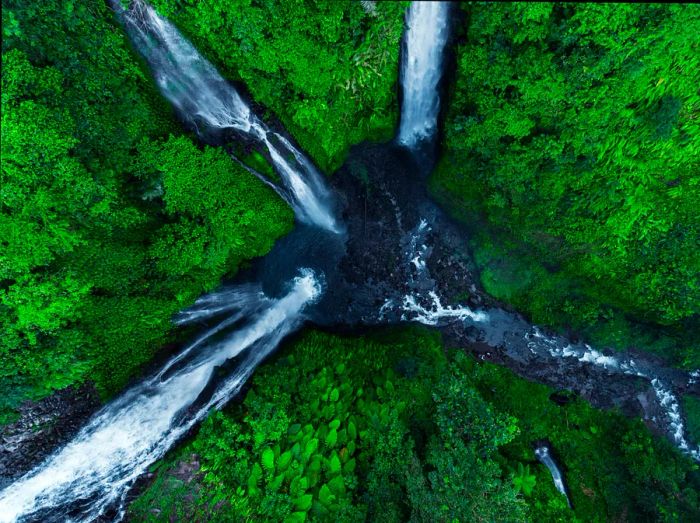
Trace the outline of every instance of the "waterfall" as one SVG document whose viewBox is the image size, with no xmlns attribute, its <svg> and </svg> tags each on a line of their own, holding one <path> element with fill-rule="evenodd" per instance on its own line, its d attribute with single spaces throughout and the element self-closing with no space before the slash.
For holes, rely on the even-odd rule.
<svg viewBox="0 0 700 523">
<path fill-rule="evenodd" d="M 556 488 L 560 493 L 566 497 L 568 506 L 571 508 L 572 505 L 565 487 L 563 476 L 559 468 L 553 459 L 546 444 L 540 444 L 535 450 L 535 454 L 538 460 L 544 464 L 549 470 L 552 476 Z"/>
<path fill-rule="evenodd" d="M 319 282 L 310 270 L 302 270 L 300 275 L 291 282 L 289 293 L 278 299 L 267 298 L 259 289 L 248 286 L 201 300 L 194 309 L 201 312 L 212 304 L 233 298 L 237 303 L 240 314 L 231 316 L 246 324 L 219 341 L 203 345 L 212 335 L 211 331 L 170 361 L 161 371 L 128 390 L 96 414 L 72 441 L 52 455 L 43 463 L 0 493 L 0 522 L 35 520 L 48 521 L 91 521 L 115 505 L 119 506 L 118 520 L 123 516 L 125 495 L 133 481 L 213 408 L 219 408 L 237 392 L 263 358 L 275 348 L 283 337 L 301 324 L 303 308 L 318 298 L 321 292 Z M 242 359 L 233 372 L 220 382 L 211 381 L 216 367 L 235 357 Z"/>
<path fill-rule="evenodd" d="M 406 15 L 406 30 L 402 60 L 402 72 L 401 77 L 403 97 L 400 127 L 398 138 L 399 143 L 413 148 L 418 142 L 431 139 L 436 131 L 439 105 L 438 85 L 442 75 L 444 49 L 448 38 L 448 24 L 449 2 L 413 1 Z"/>
<path fill-rule="evenodd" d="M 290 204 L 299 220 L 335 232 L 340 230 L 332 211 L 332 198 L 320 175 L 307 158 L 287 140 L 272 132 L 252 111 L 233 86 L 222 77 L 213 65 L 200 55 L 191 43 L 179 33 L 175 26 L 161 16 L 150 6 L 141 0 L 134 0 L 127 11 L 122 6 L 120 0 L 111 0 L 112 6 L 125 27 L 135 47 L 148 63 L 161 92 L 173 105 L 182 118 L 191 124 L 202 139 L 206 140 L 208 135 L 226 129 L 232 129 L 264 145 L 269 152 L 273 165 L 285 184 L 281 188 L 269 180 L 265 180 Z"/>
</svg>

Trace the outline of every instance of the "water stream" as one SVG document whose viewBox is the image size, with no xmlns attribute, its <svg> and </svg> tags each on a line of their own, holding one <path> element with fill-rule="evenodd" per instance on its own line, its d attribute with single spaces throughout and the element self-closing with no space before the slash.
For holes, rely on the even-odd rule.
<svg viewBox="0 0 700 523">
<path fill-rule="evenodd" d="M 564 481 L 563 475 L 559 467 L 552 457 L 549 447 L 545 444 L 539 444 L 535 450 L 535 455 L 539 461 L 547 467 L 552 477 L 555 487 L 560 493 L 566 497 L 567 503 L 571 508 L 571 503 Z"/>
<path fill-rule="evenodd" d="M 211 410 L 222 406 L 236 393 L 262 359 L 270 353 L 288 333 L 297 328 L 303 320 L 303 309 L 321 295 L 321 286 L 312 271 L 303 271 L 290 283 L 288 294 L 278 299 L 267 298 L 260 290 L 247 287 L 225 293 L 236 298 L 234 303 L 238 313 L 229 317 L 167 363 L 160 371 L 128 390 L 97 413 L 71 442 L 51 456 L 47 461 L 0 493 L 0 522 L 8 522 L 26 519 L 34 521 L 91 521 L 113 505 L 119 506 L 115 519 L 123 517 L 123 499 L 133 481 Z M 191 318 L 202 312 L 215 314 L 221 311 L 201 306 L 222 297 L 220 292 L 197 304 L 183 316 Z M 243 325 L 216 341 L 211 337 L 234 318 L 243 320 Z M 223 380 L 213 380 L 217 367 L 235 358 L 237 365 Z"/>
<path fill-rule="evenodd" d="M 414 1 L 408 9 L 406 17 L 406 33 L 404 39 L 404 51 L 402 55 L 402 64 L 401 79 L 403 98 L 400 127 L 397 140 L 406 146 L 415 147 L 419 142 L 431 139 L 435 134 L 440 103 L 438 88 L 443 72 L 443 56 L 448 37 L 448 22 L 450 6 L 449 2 Z"/>
<path fill-rule="evenodd" d="M 181 35 L 177 28 L 142 0 L 134 0 L 128 9 L 124 8 L 119 0 L 110 0 L 111 5 L 124 25 L 135 47 L 148 63 L 161 92 L 172 104 L 182 119 L 189 123 L 203 141 L 218 141 L 223 130 L 232 130 L 265 146 L 274 167 L 285 183 L 282 187 L 269 179 L 265 179 L 294 210 L 299 220 L 336 232 L 341 231 L 333 212 L 333 199 L 315 167 L 289 140 L 269 129 L 254 113 L 234 87 L 222 77 L 213 65 L 200 55 L 191 43 Z"/>
</svg>

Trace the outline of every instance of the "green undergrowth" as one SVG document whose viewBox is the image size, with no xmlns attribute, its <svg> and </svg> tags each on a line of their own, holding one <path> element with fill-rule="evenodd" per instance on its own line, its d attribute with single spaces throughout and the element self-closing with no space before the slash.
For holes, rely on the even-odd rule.
<svg viewBox="0 0 700 523">
<path fill-rule="evenodd" d="M 616 413 L 596 410 L 575 397 L 563 407 L 548 399 L 553 390 L 518 378 L 504 368 L 478 362 L 458 351 L 445 351 L 437 334 L 418 328 L 388 330 L 358 338 L 346 338 L 310 331 L 282 349 L 274 359 L 257 370 L 245 399 L 209 416 L 194 437 L 158 470 L 158 479 L 131 505 L 130 516 L 136 521 L 170 521 L 173 517 L 214 521 L 524 521 L 690 521 L 698 517 L 698 490 L 700 483 L 697 467 L 663 440 L 652 437 L 639 420 L 629 420 Z M 573 512 L 555 488 L 548 470 L 534 459 L 532 441 L 549 438 L 563 466 L 574 506 Z M 185 495 L 172 473 L 179 459 L 188 460 L 195 454 L 202 467 Z"/>
</svg>

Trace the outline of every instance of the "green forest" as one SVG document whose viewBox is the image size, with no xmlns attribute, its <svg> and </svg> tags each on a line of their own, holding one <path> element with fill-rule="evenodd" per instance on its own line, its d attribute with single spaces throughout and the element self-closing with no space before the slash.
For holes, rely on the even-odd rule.
<svg viewBox="0 0 700 523">
<path fill-rule="evenodd" d="M 609 348 L 648 350 L 670 366 L 691 370 L 700 368 L 700 11 L 693 4 L 462 3 L 455 5 L 436 166 L 427 182 L 433 198 L 464 228 L 484 291 L 538 324 Z M 2 109 L 0 206 L 0 428 L 19 419 L 21 405 L 47 398 L 59 390 L 90 382 L 106 403 L 195 332 L 173 327 L 172 316 L 248 266 L 294 229 L 294 212 L 276 193 L 220 148 L 204 145 L 180 123 L 109 6 L 103 1 L 48 0 L 41 2 L 2 0 Z M 149 469 L 152 477 L 127 510 L 129 521 L 536 521 L 700 521 L 700 471 L 698 465 L 638 420 L 595 408 L 576 396 L 522 379 L 500 365 L 480 362 L 429 329 L 404 325 L 353 336 L 304 328 L 255 371 L 245 395 L 209 416 L 186 440 Z M 281 126 L 331 180 L 355 144 L 390 141 L 396 132 L 400 110 L 399 69 L 406 2 L 243 0 L 154 0 L 154 4 L 228 80 L 241 85 L 263 118 Z M 554 486 L 549 470 L 534 458 L 533 441 L 548 439 L 564 467 L 573 509 Z M 700 399 L 689 395 L 683 400 L 690 436 L 700 442 Z M 242 147 L 242 160 L 262 172 L 272 171 L 265 158 Z M 550 400 L 553 393 L 568 397 L 561 405 Z"/>
<path fill-rule="evenodd" d="M 635 343 L 663 354 L 677 364 L 697 368 L 700 363 L 697 329 L 700 306 L 700 223 L 697 203 L 700 199 L 700 94 L 697 88 L 700 75 L 700 12 L 695 5 L 666 5 L 476 4 L 464 6 L 469 20 L 457 49 L 457 70 L 446 121 L 444 154 L 430 184 L 438 199 L 474 232 L 473 247 L 487 291 L 529 313 L 534 322 L 584 331 L 596 342 L 622 347 Z M 647 325 L 664 328 L 649 336 Z"/>
</svg>

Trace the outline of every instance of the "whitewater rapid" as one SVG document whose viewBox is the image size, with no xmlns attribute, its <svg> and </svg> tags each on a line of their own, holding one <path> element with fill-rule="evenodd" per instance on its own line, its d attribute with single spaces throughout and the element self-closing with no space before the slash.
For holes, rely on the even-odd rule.
<svg viewBox="0 0 700 523">
<path fill-rule="evenodd" d="M 118 507 L 118 519 L 122 518 L 124 497 L 136 478 L 145 472 L 148 466 L 164 455 L 177 440 L 204 417 L 211 409 L 219 408 L 238 391 L 256 367 L 279 343 L 283 337 L 300 325 L 304 308 L 321 295 L 321 284 L 311 271 L 302 269 L 300 275 L 290 283 L 289 293 L 278 299 L 272 299 L 250 286 L 217 295 L 230 311 L 235 309 L 239 311 L 223 321 L 230 323 L 234 317 L 244 324 L 219 341 L 204 344 L 213 335 L 211 331 L 166 364 L 160 372 L 136 385 L 100 410 L 70 442 L 52 455 L 43 463 L 0 493 L 0 523 L 28 520 L 44 521 L 91 521 L 112 507 Z M 241 360 L 230 374 L 218 383 L 212 381 L 216 368 L 237 356 Z M 208 304 L 206 297 L 182 317 L 197 317 L 196 311 L 203 312 L 202 306 Z"/>
</svg>

